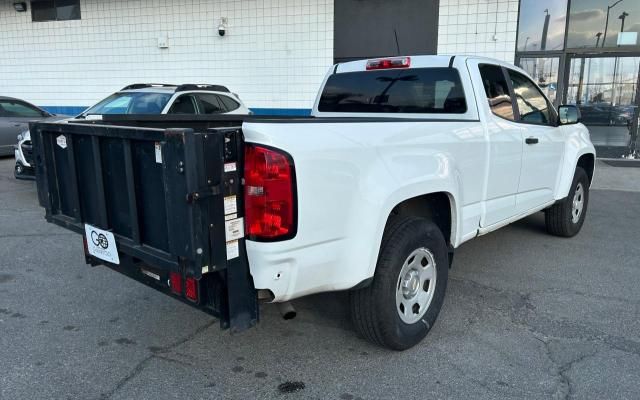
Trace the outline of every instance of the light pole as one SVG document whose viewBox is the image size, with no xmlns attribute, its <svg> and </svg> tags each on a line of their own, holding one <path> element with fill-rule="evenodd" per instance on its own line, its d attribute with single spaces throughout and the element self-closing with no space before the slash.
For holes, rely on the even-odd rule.
<svg viewBox="0 0 640 400">
<path fill-rule="evenodd" d="M 534 76 L 537 70 L 538 62 L 538 57 L 534 57 L 533 60 L 533 72 Z M 532 44 L 533 50 L 534 52 L 537 46 L 537 45 L 536 43 L 535 43 Z M 535 79 L 535 76 L 534 77 Z"/>
<path fill-rule="evenodd" d="M 625 18 L 630 15 L 625 11 L 623 11 L 621 15 L 617 18 L 621 19 L 621 27 L 620 31 L 621 33 L 624 32 L 624 28 Z"/>
<path fill-rule="evenodd" d="M 595 47 L 597 48 L 599 46 L 600 38 L 601 37 L 603 33 L 601 32 L 597 32 L 595 36 L 597 37 L 597 39 Z"/>
<path fill-rule="evenodd" d="M 549 9 L 545 9 L 544 12 L 546 14 L 545 17 L 542 34 L 540 46 L 540 50 L 542 51 L 546 50 L 546 46 L 548 30 L 550 19 Z"/>
<path fill-rule="evenodd" d="M 603 39 L 602 46 L 604 49 L 605 45 L 607 35 L 608 25 L 610 10 L 616 6 L 618 4 L 624 0 L 617 0 L 617 1 L 607 7 L 607 13 Z"/>
</svg>

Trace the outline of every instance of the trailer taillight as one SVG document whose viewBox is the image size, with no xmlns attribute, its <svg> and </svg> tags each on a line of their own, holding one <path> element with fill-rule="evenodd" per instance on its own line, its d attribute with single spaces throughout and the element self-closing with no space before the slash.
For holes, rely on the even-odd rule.
<svg viewBox="0 0 640 400">
<path fill-rule="evenodd" d="M 405 68 L 409 68 L 411 59 L 408 57 L 398 57 L 394 58 L 390 58 L 376 59 L 368 60 L 366 66 L 366 70 L 379 70 L 384 69 Z"/>
<path fill-rule="evenodd" d="M 196 302 L 198 301 L 198 283 L 196 279 L 190 277 L 186 279 L 185 292 L 185 296 L 190 300 Z"/>
<path fill-rule="evenodd" d="M 170 272 L 169 276 L 170 278 L 170 286 L 171 290 L 174 294 L 181 295 L 182 295 L 182 275 L 176 272 Z"/>
<path fill-rule="evenodd" d="M 296 202 L 294 190 L 295 180 L 295 171 L 292 159 L 287 153 L 274 149 L 247 143 L 245 147 L 244 173 L 245 183 L 245 217 L 246 233 L 249 239 L 260 241 L 271 241 L 288 239 L 294 236 L 296 232 Z"/>
</svg>

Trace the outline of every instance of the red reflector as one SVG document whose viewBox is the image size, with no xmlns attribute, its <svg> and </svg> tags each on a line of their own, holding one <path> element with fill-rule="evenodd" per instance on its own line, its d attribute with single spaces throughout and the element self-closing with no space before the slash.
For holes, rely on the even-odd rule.
<svg viewBox="0 0 640 400">
<path fill-rule="evenodd" d="M 397 58 L 390 58 L 367 60 L 366 70 L 379 70 L 383 69 L 404 68 L 410 68 L 410 57 L 399 57 Z"/>
<path fill-rule="evenodd" d="M 175 272 L 170 272 L 170 286 L 173 293 L 180 295 L 182 294 L 182 278 L 180 274 Z"/>
<path fill-rule="evenodd" d="M 281 151 L 247 143 L 245 147 L 245 161 L 244 171 L 245 185 L 245 220 L 247 236 L 251 239 L 258 240 L 281 240 L 293 237 L 296 228 L 295 215 L 294 180 L 294 167 L 293 162 L 289 155 Z"/>
<path fill-rule="evenodd" d="M 185 294 L 188 299 L 192 301 L 197 302 L 198 300 L 198 281 L 193 278 L 187 278 L 186 281 L 185 290 Z"/>
<path fill-rule="evenodd" d="M 88 244 L 87 240 L 86 235 L 83 235 L 83 244 L 85 256 L 87 256 L 89 255 Z"/>
</svg>

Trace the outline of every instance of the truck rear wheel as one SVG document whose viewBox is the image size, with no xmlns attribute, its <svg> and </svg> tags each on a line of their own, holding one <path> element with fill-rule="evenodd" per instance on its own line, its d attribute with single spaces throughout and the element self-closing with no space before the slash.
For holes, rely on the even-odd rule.
<svg viewBox="0 0 640 400">
<path fill-rule="evenodd" d="M 350 298 L 352 319 L 356 329 L 364 338 L 381 346 L 396 350 L 405 350 L 419 343 L 426 335 L 434 324 L 443 303 L 448 277 L 448 252 L 445 240 L 438 226 L 427 219 L 416 217 L 397 217 L 389 223 L 384 235 L 374 277 L 370 286 L 352 292 Z"/>
<path fill-rule="evenodd" d="M 545 220 L 547 231 L 551 234 L 563 237 L 571 237 L 576 235 L 580 230 L 583 224 L 586 215 L 589 197 L 589 179 L 585 171 L 581 167 L 577 167 L 574 176 L 573 181 L 568 196 L 545 211 Z"/>
</svg>

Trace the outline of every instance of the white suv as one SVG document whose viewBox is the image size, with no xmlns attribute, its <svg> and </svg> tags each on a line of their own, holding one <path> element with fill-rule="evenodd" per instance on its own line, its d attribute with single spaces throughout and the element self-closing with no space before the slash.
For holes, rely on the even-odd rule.
<svg viewBox="0 0 640 400">
<path fill-rule="evenodd" d="M 243 103 L 237 94 L 231 92 L 223 85 L 210 85 L 188 84 L 179 85 L 171 84 L 132 84 L 113 94 L 89 108 L 74 118 L 79 119 L 101 119 L 102 115 L 109 114 L 174 114 L 199 115 L 224 114 L 246 115 L 252 113 Z M 15 148 L 16 165 L 15 170 L 15 177 L 19 179 L 34 179 L 34 174 L 32 161 L 30 132 L 27 130 L 18 136 L 18 144 Z"/>
<path fill-rule="evenodd" d="M 206 85 L 186 84 L 182 85 L 160 84 L 134 84 L 128 86 L 108 97 L 82 113 L 77 118 L 93 119 L 105 114 L 239 114 L 250 114 L 249 110 L 242 102 L 236 94 L 230 92 L 225 86 L 217 85 Z"/>
</svg>

